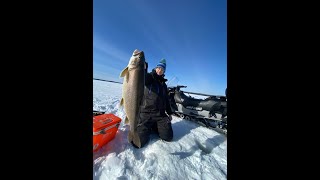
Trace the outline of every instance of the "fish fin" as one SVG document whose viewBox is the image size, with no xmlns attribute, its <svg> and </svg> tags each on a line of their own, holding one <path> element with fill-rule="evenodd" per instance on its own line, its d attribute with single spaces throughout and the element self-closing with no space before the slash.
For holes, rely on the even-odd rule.
<svg viewBox="0 0 320 180">
<path fill-rule="evenodd" d="M 128 72 L 128 67 L 127 67 L 125 68 L 124 68 L 120 74 L 120 77 L 124 77 Z"/>
<path fill-rule="evenodd" d="M 123 106 L 124 102 L 124 99 L 122 97 L 120 101 L 120 106 Z"/>
<path fill-rule="evenodd" d="M 125 124 L 129 124 L 129 120 L 127 116 L 125 118 Z"/>
</svg>

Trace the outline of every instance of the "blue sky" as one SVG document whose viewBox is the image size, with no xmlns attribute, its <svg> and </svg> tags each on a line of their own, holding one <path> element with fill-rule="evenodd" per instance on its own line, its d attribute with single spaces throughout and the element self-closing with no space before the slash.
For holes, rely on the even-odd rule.
<svg viewBox="0 0 320 180">
<path fill-rule="evenodd" d="M 215 95 L 223 95 L 227 86 L 227 0 L 93 0 L 93 77 L 122 82 L 123 79 L 119 77 L 120 73 L 127 65 L 134 49 L 144 50 L 145 58 L 149 65 L 148 71 L 150 72 L 163 57 L 167 60 L 167 67 L 165 76 L 168 80 L 169 86 L 178 84 L 188 86 L 183 90 Z"/>
</svg>

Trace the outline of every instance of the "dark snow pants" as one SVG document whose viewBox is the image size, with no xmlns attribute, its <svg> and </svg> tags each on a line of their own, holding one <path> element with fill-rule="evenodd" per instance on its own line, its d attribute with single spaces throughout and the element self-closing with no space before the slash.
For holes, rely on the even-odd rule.
<svg viewBox="0 0 320 180">
<path fill-rule="evenodd" d="M 171 141 L 173 137 L 173 132 L 171 123 L 170 119 L 166 116 L 167 117 L 156 117 L 151 115 L 147 113 L 141 113 L 139 117 L 139 122 L 137 128 L 137 132 L 140 139 L 141 145 L 139 148 L 143 147 L 149 140 L 149 137 L 152 132 L 156 132 L 162 140 L 167 141 Z"/>
</svg>

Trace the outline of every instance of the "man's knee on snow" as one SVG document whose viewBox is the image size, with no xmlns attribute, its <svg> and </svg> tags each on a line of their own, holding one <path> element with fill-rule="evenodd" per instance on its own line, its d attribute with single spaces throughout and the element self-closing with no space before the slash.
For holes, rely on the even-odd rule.
<svg viewBox="0 0 320 180">
<path fill-rule="evenodd" d="M 159 134 L 159 136 L 162 140 L 170 142 L 171 140 L 172 142 L 173 137 L 173 133 L 169 133 L 164 135 L 163 134 Z"/>
<path fill-rule="evenodd" d="M 165 138 L 161 138 L 160 136 L 161 139 L 168 142 L 172 141 L 173 137 Z"/>
<path fill-rule="evenodd" d="M 133 140 L 132 145 L 136 148 L 142 148 L 149 140 L 150 132 L 147 126 L 143 125 L 139 125 L 137 128 L 137 131 L 136 136 Z"/>
<path fill-rule="evenodd" d="M 159 136 L 162 140 L 167 141 L 171 141 L 173 138 L 173 130 L 170 122 L 168 122 L 166 118 L 164 118 L 160 121 L 158 121 L 158 126 Z"/>
</svg>

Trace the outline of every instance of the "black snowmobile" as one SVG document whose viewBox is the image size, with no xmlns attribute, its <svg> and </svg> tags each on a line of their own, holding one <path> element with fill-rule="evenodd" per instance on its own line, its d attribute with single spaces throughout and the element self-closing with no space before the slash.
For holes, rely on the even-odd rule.
<svg viewBox="0 0 320 180">
<path fill-rule="evenodd" d="M 210 95 L 192 92 L 182 91 L 179 89 L 188 87 L 179 85 L 174 87 L 168 87 L 168 90 L 171 108 L 175 115 L 187 120 L 195 121 L 196 122 L 207 127 L 214 129 L 220 133 L 227 134 L 227 97 L 225 96 Z M 198 99 L 194 97 L 185 94 L 191 94 L 203 96 L 208 98 L 202 99 Z"/>
</svg>

